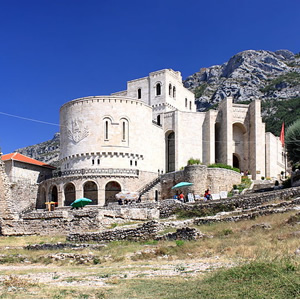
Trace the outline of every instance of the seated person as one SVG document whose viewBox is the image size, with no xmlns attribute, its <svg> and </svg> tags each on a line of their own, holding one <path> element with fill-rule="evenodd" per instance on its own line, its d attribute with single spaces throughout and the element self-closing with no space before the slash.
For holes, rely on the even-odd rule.
<svg viewBox="0 0 300 300">
<path fill-rule="evenodd" d="M 208 188 L 205 192 L 204 197 L 205 202 L 207 200 L 211 200 L 212 198 L 211 194 L 209 189 Z"/>
</svg>

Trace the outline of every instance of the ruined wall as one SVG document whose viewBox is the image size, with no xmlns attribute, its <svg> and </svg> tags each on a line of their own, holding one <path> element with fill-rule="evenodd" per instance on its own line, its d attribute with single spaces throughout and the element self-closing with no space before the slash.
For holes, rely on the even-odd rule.
<svg viewBox="0 0 300 300">
<path fill-rule="evenodd" d="M 182 203 L 177 200 L 171 200 L 165 201 L 161 203 L 159 208 L 160 212 L 160 218 L 166 218 L 174 214 L 176 210 L 183 210 L 187 211 L 207 209 L 216 209 L 220 211 L 227 211 L 232 210 L 238 208 L 247 209 L 252 208 L 267 202 L 292 199 L 292 198 L 300 196 L 300 187 L 291 188 L 261 193 L 255 193 L 243 196 L 238 196 L 230 198 L 219 200 L 210 201 L 204 202 L 203 201 L 193 204 L 186 203 Z"/>
<path fill-rule="evenodd" d="M 91 231 L 96 231 L 103 230 L 113 223 L 122 223 L 134 220 L 135 221 L 146 221 L 156 219 L 159 217 L 159 212 L 157 208 L 152 208 L 120 206 L 102 209 L 100 208 L 86 208 L 78 210 L 63 209 L 52 211 L 34 211 L 20 215 L 20 219 L 5 219 L 2 223 L 2 235 L 30 235 L 34 234 L 39 235 L 65 235 L 71 233 L 83 233 Z"/>
<path fill-rule="evenodd" d="M 10 204 L 8 200 L 9 199 L 11 198 L 11 193 L 10 184 L 7 175 L 6 175 L 4 163 L 1 158 L 2 154 L 1 152 L 0 155 L 0 227 L 1 225 L 3 217 L 8 218 L 13 218 L 12 211 Z"/>
</svg>

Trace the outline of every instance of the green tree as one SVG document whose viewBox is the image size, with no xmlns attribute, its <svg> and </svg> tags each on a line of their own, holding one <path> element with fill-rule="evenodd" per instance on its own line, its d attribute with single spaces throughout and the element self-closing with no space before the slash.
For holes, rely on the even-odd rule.
<svg viewBox="0 0 300 300">
<path fill-rule="evenodd" d="M 289 159 L 290 159 L 293 164 L 297 164 L 300 160 L 300 119 L 296 120 L 293 124 L 289 126 L 286 132 L 285 139 L 286 147 Z"/>
</svg>

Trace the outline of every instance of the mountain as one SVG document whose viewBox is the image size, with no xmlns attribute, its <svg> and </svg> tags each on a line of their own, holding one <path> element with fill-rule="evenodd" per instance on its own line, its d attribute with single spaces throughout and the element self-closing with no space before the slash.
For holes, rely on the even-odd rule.
<svg viewBox="0 0 300 300">
<path fill-rule="evenodd" d="M 266 122 L 266 130 L 271 132 L 278 136 L 280 132 L 282 122 L 284 121 L 287 127 L 300 116 L 300 54 L 296 55 L 288 50 L 279 50 L 274 52 L 262 50 L 248 50 L 239 53 L 230 58 L 229 61 L 223 64 L 200 69 L 200 71 L 189 76 L 184 82 L 184 86 L 195 93 L 197 108 L 200 111 L 205 111 L 212 108 L 216 108 L 221 100 L 230 95 L 233 97 L 235 103 L 242 103 L 247 104 L 253 99 L 258 98 L 262 100 L 262 111 L 263 121 Z"/>
<path fill-rule="evenodd" d="M 22 154 L 40 161 L 47 163 L 56 167 L 58 166 L 59 155 L 60 149 L 60 133 L 55 133 L 52 139 L 38 144 L 22 148 L 15 150 L 15 152 L 18 152 Z"/>
</svg>

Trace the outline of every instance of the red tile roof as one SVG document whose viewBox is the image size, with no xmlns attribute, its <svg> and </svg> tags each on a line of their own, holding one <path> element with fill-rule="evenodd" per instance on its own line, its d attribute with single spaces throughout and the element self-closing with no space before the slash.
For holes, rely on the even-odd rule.
<svg viewBox="0 0 300 300">
<path fill-rule="evenodd" d="M 40 166 L 53 169 L 57 169 L 56 168 L 43 162 L 36 160 L 21 154 L 17 152 L 13 152 L 15 153 L 11 153 L 3 155 L 2 154 L 2 159 L 3 161 L 12 160 L 18 161 L 26 163 Z"/>
</svg>

